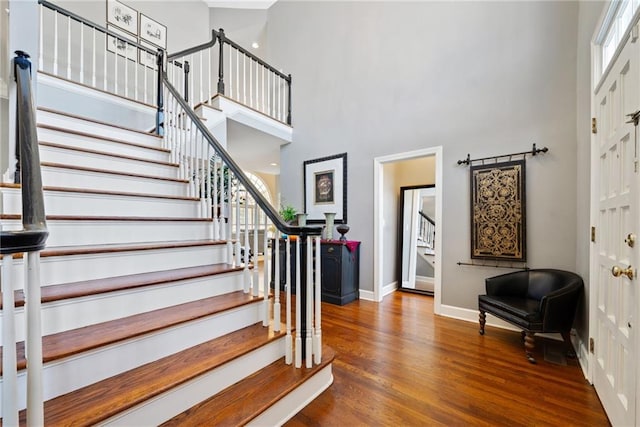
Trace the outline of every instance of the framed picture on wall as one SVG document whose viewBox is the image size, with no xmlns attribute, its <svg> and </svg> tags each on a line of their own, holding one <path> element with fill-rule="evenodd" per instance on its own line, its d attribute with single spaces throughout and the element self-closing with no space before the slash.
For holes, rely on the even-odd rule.
<svg viewBox="0 0 640 427">
<path fill-rule="evenodd" d="M 157 55 L 148 51 L 140 49 L 139 52 L 139 63 L 144 66 L 154 69 L 156 69 L 157 65 Z M 157 47 L 152 45 L 151 44 L 141 40 L 140 44 L 154 52 L 157 52 Z"/>
<path fill-rule="evenodd" d="M 138 12 L 134 9 L 116 0 L 107 0 L 107 24 L 113 25 L 134 35 L 138 35 Z"/>
<path fill-rule="evenodd" d="M 136 61 L 137 51 L 137 47 L 129 42 L 135 42 L 135 38 L 131 37 L 131 35 L 108 24 L 107 29 L 111 32 L 117 34 L 117 37 L 109 34 L 107 36 L 107 51 L 111 52 L 124 57 L 132 61 Z"/>
<path fill-rule="evenodd" d="M 304 161 L 304 211 L 307 215 L 307 223 L 325 223 L 325 212 L 335 212 L 335 223 L 347 223 L 347 152 L 336 155 Z"/>
<path fill-rule="evenodd" d="M 152 19 L 143 14 L 140 14 L 140 39 L 148 42 L 156 46 L 166 50 L 167 44 L 167 27 Z"/>
</svg>

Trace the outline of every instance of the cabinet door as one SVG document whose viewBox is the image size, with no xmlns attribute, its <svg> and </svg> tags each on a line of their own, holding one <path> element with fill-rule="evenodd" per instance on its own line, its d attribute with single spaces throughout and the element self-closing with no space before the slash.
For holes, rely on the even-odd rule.
<svg viewBox="0 0 640 427">
<path fill-rule="evenodd" d="M 341 281 L 342 277 L 341 254 L 341 247 L 337 247 L 333 245 L 327 245 L 322 247 L 322 280 L 321 278 L 322 293 L 337 296 L 341 296 Z"/>
</svg>

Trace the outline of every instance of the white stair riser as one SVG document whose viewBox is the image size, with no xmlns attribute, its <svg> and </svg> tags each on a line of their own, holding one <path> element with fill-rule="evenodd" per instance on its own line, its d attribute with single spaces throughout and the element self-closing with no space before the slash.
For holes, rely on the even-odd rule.
<svg viewBox="0 0 640 427">
<path fill-rule="evenodd" d="M 212 264 L 226 262 L 226 247 L 222 245 L 214 245 L 175 249 L 167 249 L 132 251 L 84 255 L 75 255 L 56 257 L 41 257 L 41 285 L 59 284 L 133 274 L 143 273 Z M 17 259 L 13 261 L 14 265 L 13 277 L 14 289 L 24 289 L 24 259 Z"/>
<path fill-rule="evenodd" d="M 44 186 L 99 190 L 108 191 L 117 191 L 159 195 L 174 196 L 189 196 L 189 184 L 180 182 L 157 179 L 135 177 L 123 175 L 78 170 L 56 167 L 42 166 L 42 177 Z"/>
<path fill-rule="evenodd" d="M 61 301 L 42 304 L 42 335 L 49 335 L 64 331 L 113 320 L 175 305 L 194 301 L 244 289 L 244 279 L 242 271 L 156 285 Z M 25 341 L 26 320 L 24 307 L 16 308 L 16 342 Z"/>
<path fill-rule="evenodd" d="M 44 399 L 48 400 L 61 395 L 170 355 L 258 322 L 261 318 L 261 304 L 250 304 L 238 308 L 170 328 L 164 329 L 116 344 L 83 353 L 57 361 L 45 364 L 43 372 Z M 18 404 L 22 410 L 25 406 L 26 374 L 20 371 L 18 378 Z M 149 421 L 142 425 L 152 425 Z"/>
<path fill-rule="evenodd" d="M 82 193 L 55 191 L 45 191 L 45 211 L 47 215 L 70 215 L 99 216 L 110 215 L 151 217 L 155 216 L 164 217 L 198 217 L 202 209 L 200 201 L 194 200 L 164 199 L 159 198 L 117 195 Z M 5 188 L 0 191 L 2 212 L 6 214 L 20 214 L 22 210 L 21 201 L 21 190 L 16 188 Z"/>
<path fill-rule="evenodd" d="M 77 221 L 55 220 L 46 222 L 49 233 L 47 247 L 82 245 L 147 242 L 161 242 L 183 240 L 200 240 L 213 238 L 213 222 L 197 221 L 98 221 L 88 220 Z M 20 220 L 9 220 L 2 223 L 3 230 L 21 230 L 23 226 Z"/>
<path fill-rule="evenodd" d="M 37 110 L 37 120 L 39 124 L 41 123 L 77 131 L 94 134 L 109 138 L 124 140 L 151 147 L 160 148 L 162 144 L 162 139 L 156 137 L 151 134 L 146 135 L 141 133 L 89 121 L 74 117 L 62 115 L 47 111 Z"/>
<path fill-rule="evenodd" d="M 63 148 L 40 145 L 39 148 L 41 161 L 45 162 L 84 167 L 117 171 L 122 172 L 128 172 L 132 171 L 139 174 L 170 178 L 177 178 L 179 171 L 177 167 L 164 164 L 153 163 L 137 160 L 83 152 Z"/>
<path fill-rule="evenodd" d="M 281 426 L 305 407 L 325 390 L 333 383 L 332 366 L 333 365 L 329 364 L 318 372 L 312 377 L 296 388 L 247 424 L 248 427 L 271 426 Z"/>
<path fill-rule="evenodd" d="M 188 382 L 183 385 L 172 389 L 108 420 L 100 425 L 117 426 L 130 426 L 157 425 L 169 419 L 202 401 L 216 394 L 237 382 L 283 357 L 284 353 L 284 337 L 259 348 L 220 367 Z M 268 393 L 268 389 L 262 392 Z"/>
<path fill-rule="evenodd" d="M 71 147 L 80 148 L 97 151 L 141 158 L 158 161 L 167 162 L 170 160 L 170 154 L 162 151 L 125 144 L 118 143 L 114 141 L 66 133 L 51 129 L 43 128 L 38 128 L 38 141 L 43 142 L 53 143 Z"/>
</svg>

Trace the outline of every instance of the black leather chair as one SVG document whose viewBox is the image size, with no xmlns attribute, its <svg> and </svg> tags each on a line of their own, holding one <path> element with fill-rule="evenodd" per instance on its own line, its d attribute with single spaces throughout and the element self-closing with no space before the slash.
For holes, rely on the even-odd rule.
<svg viewBox="0 0 640 427">
<path fill-rule="evenodd" d="M 486 279 L 486 295 L 478 295 L 480 334 L 484 335 L 487 312 L 522 329 L 526 356 L 531 363 L 536 363 L 532 353 L 535 346 L 534 333 L 561 333 L 566 345 L 570 351 L 569 356 L 575 357 L 571 344 L 569 334 L 574 318 L 577 305 L 584 285 L 581 277 L 573 272 L 551 269 L 534 269 L 505 274 Z"/>
</svg>

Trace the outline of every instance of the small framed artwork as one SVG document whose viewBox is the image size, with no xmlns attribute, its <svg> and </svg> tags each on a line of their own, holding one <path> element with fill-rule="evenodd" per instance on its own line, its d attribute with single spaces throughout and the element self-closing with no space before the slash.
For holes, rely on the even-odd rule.
<svg viewBox="0 0 640 427">
<path fill-rule="evenodd" d="M 167 27 L 150 18 L 143 14 L 140 14 L 140 32 L 139 34 L 141 39 L 161 48 L 166 50 L 167 44 Z"/>
<path fill-rule="evenodd" d="M 157 53 L 152 53 L 148 51 L 140 49 L 139 52 L 139 63 L 144 66 L 154 69 L 156 69 L 157 65 Z M 144 41 L 140 41 L 140 44 L 148 49 L 153 52 L 157 52 L 157 47 L 150 44 Z"/>
<path fill-rule="evenodd" d="M 130 43 L 135 43 L 135 40 L 128 34 L 108 24 L 107 28 L 109 31 L 118 35 L 117 37 L 107 34 L 106 41 L 107 39 L 107 50 L 133 61 L 136 61 L 136 56 L 137 50 L 136 46 Z"/>
<path fill-rule="evenodd" d="M 304 162 L 304 211 L 307 215 L 307 223 L 325 223 L 325 212 L 335 212 L 335 223 L 347 223 L 347 153 L 341 154 L 310 160 Z"/>
<path fill-rule="evenodd" d="M 113 25 L 134 35 L 138 35 L 138 12 L 130 7 L 116 0 L 107 0 L 107 24 Z"/>
</svg>

